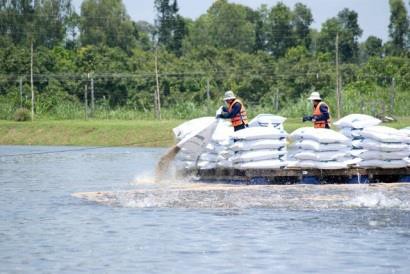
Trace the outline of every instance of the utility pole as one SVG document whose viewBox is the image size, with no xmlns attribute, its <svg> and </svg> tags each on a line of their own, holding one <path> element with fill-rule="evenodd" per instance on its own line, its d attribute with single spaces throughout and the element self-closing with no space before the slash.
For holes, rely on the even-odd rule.
<svg viewBox="0 0 410 274">
<path fill-rule="evenodd" d="M 207 97 L 207 103 L 208 113 L 209 115 L 211 111 L 210 108 L 210 100 L 211 102 L 210 93 L 210 87 L 209 78 L 207 78 L 207 91 L 206 89 Z"/>
<path fill-rule="evenodd" d="M 31 91 L 31 119 L 33 122 L 34 118 L 34 101 L 35 103 L 34 92 L 33 75 L 33 38 L 31 38 L 31 56 L 30 69 L 30 73 Z"/>
<path fill-rule="evenodd" d="M 155 66 L 156 82 L 155 101 L 155 106 L 156 118 L 160 120 L 161 120 L 161 112 L 160 95 L 159 84 L 158 65 L 158 49 L 156 46 L 155 51 Z"/>
<path fill-rule="evenodd" d="M 390 102 L 390 114 L 393 114 L 394 112 L 395 96 L 395 79 L 393 76 L 392 81 L 391 91 Z"/>
<path fill-rule="evenodd" d="M 275 109 L 277 113 L 279 110 L 279 90 L 280 89 L 276 88 L 275 101 Z"/>
<path fill-rule="evenodd" d="M 20 100 L 20 108 L 22 108 L 23 101 L 22 90 L 22 77 L 20 77 L 19 80 L 19 84 Z"/>
<path fill-rule="evenodd" d="M 340 91 L 339 72 L 339 33 L 337 33 L 336 36 L 335 48 L 336 54 L 336 93 L 337 111 L 337 116 L 339 120 L 340 118 Z"/>
</svg>

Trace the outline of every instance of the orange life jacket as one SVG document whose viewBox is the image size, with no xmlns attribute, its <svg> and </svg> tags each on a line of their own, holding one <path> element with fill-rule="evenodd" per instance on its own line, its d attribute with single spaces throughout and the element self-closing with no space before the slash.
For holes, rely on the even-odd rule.
<svg viewBox="0 0 410 274">
<path fill-rule="evenodd" d="M 325 121 L 314 121 L 314 128 L 326 128 L 326 124 L 328 124 L 330 128 L 330 121 L 331 123 L 330 114 L 330 110 L 328 106 L 329 118 L 329 119 Z M 323 102 L 320 102 L 314 109 L 313 115 L 316 116 L 322 115 L 322 113 L 320 109 L 320 106 L 323 105 L 327 106 L 327 104 Z"/>
<path fill-rule="evenodd" d="M 245 108 L 240 100 L 236 99 L 229 105 L 228 110 L 230 112 L 231 112 L 233 107 L 236 103 L 239 103 L 241 107 L 240 111 L 238 114 L 231 118 L 231 122 L 233 127 L 239 126 L 243 124 L 247 125 L 248 123 L 247 117 L 247 113 Z"/>
</svg>

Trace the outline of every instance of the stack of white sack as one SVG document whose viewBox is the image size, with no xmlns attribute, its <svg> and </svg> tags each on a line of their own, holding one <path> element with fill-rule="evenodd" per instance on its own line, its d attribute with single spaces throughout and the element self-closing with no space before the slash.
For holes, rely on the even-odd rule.
<svg viewBox="0 0 410 274">
<path fill-rule="evenodd" d="M 332 169 L 340 169 L 347 168 L 346 158 L 349 156 L 350 148 L 350 140 L 342 134 L 330 129 L 320 129 L 309 127 L 304 127 L 296 130 L 290 134 L 290 139 L 292 142 L 289 149 L 292 156 L 292 160 L 288 162 L 288 168 L 294 167 L 303 168 Z"/>
<path fill-rule="evenodd" d="M 378 119 L 368 115 L 360 114 L 350 114 L 336 121 L 333 125 L 337 127 L 341 133 L 347 137 L 352 140 L 356 140 L 361 139 L 360 133 L 364 128 L 372 126 L 376 126 L 382 123 L 382 121 Z"/>
<path fill-rule="evenodd" d="M 286 119 L 286 118 L 281 116 L 277 116 L 272 114 L 260 114 L 257 116 L 249 122 L 249 127 L 271 127 L 276 128 L 282 130 L 284 130 L 283 122 L 284 123 Z"/>
<path fill-rule="evenodd" d="M 233 145 L 231 145 L 231 150 L 235 152 L 235 155 L 230 159 L 234 164 L 234 168 L 239 169 L 276 169 L 286 167 L 286 155 L 287 157 L 286 140 L 287 135 L 286 131 L 271 127 L 249 127 L 247 128 L 236 132 L 232 135 L 235 141 Z"/>
<path fill-rule="evenodd" d="M 361 159 L 361 161 L 357 163 L 357 166 L 367 168 L 399 168 L 406 167 L 408 163 L 404 160 L 408 155 L 408 143 L 410 143 L 410 137 L 402 131 L 393 128 L 382 126 L 371 126 L 363 129 L 360 133 L 362 139 L 357 141 L 357 146 L 363 149 L 352 151 L 353 155 Z"/>
<path fill-rule="evenodd" d="M 362 160 L 358 157 L 357 158 L 358 150 L 363 150 L 362 143 L 363 138 L 360 133 L 365 128 L 378 125 L 382 123 L 382 121 L 374 117 L 368 115 L 362 114 L 350 114 L 340 119 L 333 124 L 335 126 L 340 130 L 338 131 L 347 137 L 351 140 L 351 150 L 350 158 L 347 163 L 351 165 L 355 165 Z"/>
<path fill-rule="evenodd" d="M 407 143 L 408 147 L 408 157 L 404 159 L 407 161 L 409 168 L 410 166 L 410 142 Z M 410 136 L 410 127 L 407 127 L 400 130 L 400 131 L 405 133 L 409 138 Z"/>
<path fill-rule="evenodd" d="M 178 143 L 186 137 L 204 127 L 204 125 L 208 125 L 212 123 L 215 119 L 214 117 L 202 117 L 185 122 L 177 127 L 173 129 L 174 136 L 177 143 Z M 199 146 L 198 148 L 191 148 L 191 150 L 186 148 L 182 148 L 177 154 L 175 158 L 175 165 L 178 170 L 185 169 L 194 169 L 196 166 L 198 156 L 201 152 L 201 148 Z M 196 151 L 191 151 L 193 149 Z"/>
<path fill-rule="evenodd" d="M 230 148 L 233 143 L 232 134 L 234 133 L 233 128 L 230 123 L 230 121 L 219 119 L 218 123 L 214 132 L 210 140 L 202 154 L 199 157 L 197 165 L 199 169 L 229 168 L 233 167 L 232 161 L 228 160 L 235 154 Z"/>
</svg>

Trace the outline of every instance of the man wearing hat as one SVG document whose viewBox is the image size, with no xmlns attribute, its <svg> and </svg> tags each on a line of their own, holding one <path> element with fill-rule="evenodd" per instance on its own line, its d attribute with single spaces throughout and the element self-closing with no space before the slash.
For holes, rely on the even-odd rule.
<svg viewBox="0 0 410 274">
<path fill-rule="evenodd" d="M 320 96 L 319 92 L 312 92 L 308 100 L 312 101 L 313 105 L 313 115 L 311 116 L 304 116 L 303 118 L 303 122 L 308 121 L 312 121 L 314 126 L 314 128 L 330 128 L 330 117 L 329 108 L 327 104 L 323 102 Z"/>
<path fill-rule="evenodd" d="M 234 131 L 237 131 L 245 128 L 248 127 L 247 113 L 245 108 L 242 102 L 238 99 L 236 97 L 233 92 L 234 91 L 227 91 L 224 96 L 224 100 L 227 106 L 228 107 L 223 107 L 222 112 L 222 113 L 217 115 L 217 118 L 230 119 L 233 127 L 234 127 Z"/>
</svg>

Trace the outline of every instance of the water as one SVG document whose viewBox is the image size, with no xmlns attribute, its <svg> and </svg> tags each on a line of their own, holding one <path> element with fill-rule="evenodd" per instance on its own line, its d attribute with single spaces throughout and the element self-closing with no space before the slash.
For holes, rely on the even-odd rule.
<svg viewBox="0 0 410 274">
<path fill-rule="evenodd" d="M 152 179 L 155 163 L 166 150 L 141 148 L 109 148 L 89 150 L 78 150 L 47 154 L 29 154 L 72 149 L 63 147 L 0 146 L 0 273 L 202 273 L 410 273 L 410 184 L 333 186 L 240 186 L 208 185 L 178 181 L 155 184 Z M 9 156 L 15 154 L 27 154 L 23 156 Z"/>
</svg>

